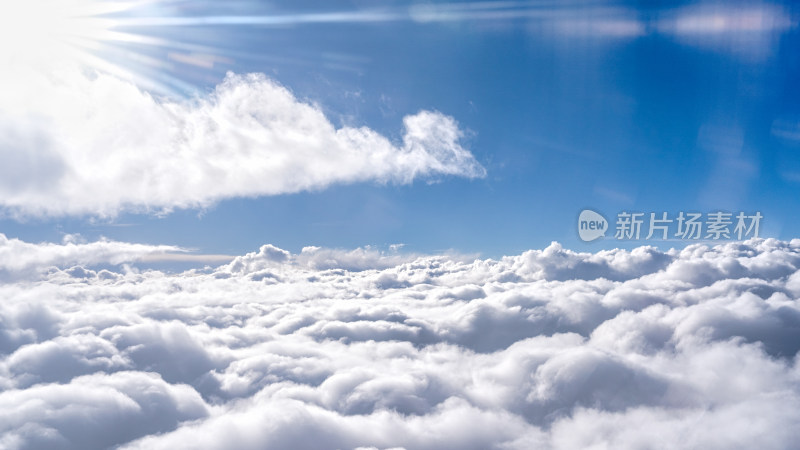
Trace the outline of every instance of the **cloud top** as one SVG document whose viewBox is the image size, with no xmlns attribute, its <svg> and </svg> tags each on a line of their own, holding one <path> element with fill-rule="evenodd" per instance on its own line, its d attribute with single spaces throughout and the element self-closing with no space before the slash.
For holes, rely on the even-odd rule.
<svg viewBox="0 0 800 450">
<path fill-rule="evenodd" d="M 0 443 L 5 448 L 320 448 L 556 448 L 789 448 L 800 438 L 795 424 L 800 420 L 800 331 L 800 241 L 754 240 L 711 247 L 699 245 L 663 252 L 647 247 L 591 253 L 574 252 L 555 245 L 498 260 L 382 253 L 369 248 L 346 251 L 309 247 L 296 255 L 268 244 L 215 269 L 169 274 L 156 271 L 96 270 L 91 262 L 127 260 L 129 248 L 116 242 L 120 257 L 109 257 L 109 243 L 12 244 L 19 254 L 62 254 L 67 246 L 85 262 L 75 266 L 76 256 L 27 258 L 30 271 L 0 285 Z"/>
</svg>

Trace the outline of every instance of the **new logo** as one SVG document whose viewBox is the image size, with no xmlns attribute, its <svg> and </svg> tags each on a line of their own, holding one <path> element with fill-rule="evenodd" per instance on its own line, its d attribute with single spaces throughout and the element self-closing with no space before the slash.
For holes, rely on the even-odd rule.
<svg viewBox="0 0 800 450">
<path fill-rule="evenodd" d="M 586 242 L 592 241 L 604 236 L 608 229 L 608 222 L 602 215 L 594 211 L 586 209 L 582 211 L 579 216 L 578 223 L 578 232 L 580 239 Z"/>
</svg>

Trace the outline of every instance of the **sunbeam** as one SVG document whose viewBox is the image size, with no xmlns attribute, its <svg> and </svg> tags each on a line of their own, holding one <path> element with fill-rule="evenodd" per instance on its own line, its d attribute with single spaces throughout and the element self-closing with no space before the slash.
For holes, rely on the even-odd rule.
<svg viewBox="0 0 800 450">
<path fill-rule="evenodd" d="M 130 8 L 133 4 L 129 2 L 101 2 L 90 0 L 30 0 L 23 2 L 9 2 L 4 5 L 0 17 L 0 62 L 6 67 L 13 65 L 27 65 L 47 68 L 66 63 L 85 62 L 89 52 L 97 47 L 100 42 L 113 38 L 110 29 L 116 24 L 106 15 Z"/>
</svg>

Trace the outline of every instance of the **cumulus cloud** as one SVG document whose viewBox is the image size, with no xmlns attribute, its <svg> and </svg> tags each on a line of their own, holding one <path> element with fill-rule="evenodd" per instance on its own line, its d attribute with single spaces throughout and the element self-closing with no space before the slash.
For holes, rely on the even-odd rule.
<svg viewBox="0 0 800 450">
<path fill-rule="evenodd" d="M 190 255 L 185 254 L 186 250 L 176 246 L 136 244 L 103 240 L 85 244 L 79 235 L 66 235 L 62 243 L 31 244 L 15 238 L 10 239 L 0 232 L 0 280 L 12 278 L 27 277 L 34 273 L 48 270 L 53 267 L 66 267 L 75 266 L 70 275 L 96 275 L 95 272 L 85 270 L 82 266 L 93 266 L 105 264 L 115 265 L 142 260 L 154 260 L 175 258 L 180 259 Z M 209 259 L 215 259 L 216 255 L 212 255 Z"/>
<path fill-rule="evenodd" d="M 0 443 L 5 448 L 347 448 L 520 448 L 789 448 L 800 439 L 800 365 L 800 241 L 754 240 L 711 247 L 699 244 L 664 252 L 650 247 L 582 254 L 553 245 L 497 260 L 435 255 L 410 255 L 366 249 L 351 251 L 308 248 L 297 254 L 269 245 L 214 269 L 170 274 L 155 271 L 99 272 L 88 266 L 47 262 L 48 270 L 33 270 L 25 277 L 0 284 Z"/>
<path fill-rule="evenodd" d="M 140 372 L 119 372 L 111 375 L 99 373 L 75 378 L 64 384 L 43 384 L 22 390 L 8 390 L 0 393 L 0 430 L 3 434 L 0 440 L 4 448 L 108 448 L 138 436 L 170 430 L 182 421 L 202 418 L 208 416 L 208 408 L 196 391 L 185 385 L 172 385 L 165 382 L 157 375 Z"/>
<path fill-rule="evenodd" d="M 398 252 L 399 246 L 392 244 L 388 252 L 370 247 L 359 248 L 352 250 L 343 250 L 309 246 L 303 248 L 299 254 L 293 255 L 289 252 L 269 244 L 261 246 L 258 252 L 252 252 L 245 255 L 233 258 L 232 262 L 225 267 L 227 271 L 253 274 L 266 269 L 290 265 L 313 269 L 344 269 L 352 271 L 361 271 L 371 269 L 385 269 L 418 259 L 419 255 Z M 450 255 L 451 258 L 457 258 L 457 255 Z M 468 257 L 461 255 L 461 260 Z"/>
<path fill-rule="evenodd" d="M 0 205 L 11 215 L 56 215 L 85 214 L 110 217 L 124 210 L 164 212 L 176 208 L 205 207 L 225 198 L 273 195 L 323 189 L 333 184 L 364 182 L 403 183 L 440 176 L 483 177 L 486 171 L 462 144 L 463 132 L 453 118 L 434 111 L 424 111 L 404 117 L 401 141 L 395 142 L 367 127 L 336 127 L 317 105 L 298 99 L 287 89 L 262 74 L 230 75 L 208 95 L 187 101 L 160 99 L 128 82 L 106 73 L 87 75 L 75 69 L 41 73 L 21 67 L 0 69 L 0 79 L 19 88 L 0 91 L 0 179 Z"/>
</svg>

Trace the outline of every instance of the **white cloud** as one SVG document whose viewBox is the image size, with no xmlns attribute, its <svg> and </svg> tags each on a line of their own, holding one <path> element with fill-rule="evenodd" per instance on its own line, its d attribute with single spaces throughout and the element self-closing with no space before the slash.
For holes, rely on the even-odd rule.
<svg viewBox="0 0 800 450">
<path fill-rule="evenodd" d="M 754 62 L 761 62 L 774 56 L 779 36 L 797 26 L 796 20 L 779 6 L 760 2 L 738 5 L 716 2 L 707 4 L 698 4 L 680 7 L 664 13 L 654 24 L 657 30 L 664 34 L 673 36 L 682 42 L 710 49 L 728 52 Z"/>
<path fill-rule="evenodd" d="M 273 195 L 323 189 L 333 184 L 364 182 L 404 183 L 441 176 L 483 177 L 486 171 L 461 144 L 463 132 L 453 118 L 427 110 L 403 118 L 402 142 L 393 142 L 369 128 L 336 127 L 318 106 L 296 98 L 288 89 L 260 74 L 230 75 L 207 96 L 190 101 L 176 101 L 156 98 L 130 83 L 106 74 L 89 75 L 65 69 L 56 73 L 41 73 L 16 67 L 0 70 L 0 80 L 20 87 L 0 92 L 0 183 L 0 204 L 8 213 L 19 215 L 58 215 L 81 214 L 112 216 L 124 210 L 161 212 L 176 208 L 205 207 L 225 198 Z"/>
<path fill-rule="evenodd" d="M 42 384 L 23 390 L 8 390 L 0 394 L 0 442 L 4 448 L 58 448 L 71 449 L 108 448 L 144 434 L 156 433 L 174 428 L 180 421 L 196 419 L 207 416 L 208 408 L 198 394 L 189 386 L 167 384 L 158 375 L 141 372 L 119 372 L 108 375 L 100 373 L 75 378 L 64 384 Z"/>
<path fill-rule="evenodd" d="M 706 5 L 686 7 L 678 10 L 672 20 L 666 20 L 661 24 L 664 29 L 679 34 L 715 34 L 753 32 L 752 33 L 782 31 L 792 26 L 792 22 L 782 10 L 777 6 L 765 4 L 759 5 L 750 6 L 740 6 L 716 5 L 712 6 Z"/>
<path fill-rule="evenodd" d="M 178 247 L 165 245 L 151 245 L 126 243 L 107 240 L 102 240 L 91 243 L 81 243 L 72 235 L 65 236 L 64 242 L 60 244 L 50 243 L 34 244 L 25 242 L 15 238 L 10 239 L 0 232 L 0 280 L 11 277 L 26 277 L 34 273 L 48 270 L 52 266 L 67 267 L 77 265 L 91 266 L 105 264 L 118 265 L 123 263 L 144 260 L 170 259 L 170 254 L 177 257 L 187 251 Z"/>
<path fill-rule="evenodd" d="M 580 254 L 555 245 L 496 260 L 383 253 L 370 248 L 351 251 L 309 248 L 296 255 L 270 245 L 213 270 L 168 274 L 155 271 L 102 272 L 49 258 L 41 264 L 61 269 L 31 269 L 25 277 L 0 284 L 0 409 L 0 445 L 10 448 L 104 448 L 118 444 L 126 448 L 420 448 L 669 448 L 679 446 L 710 448 L 790 448 L 799 438 L 797 405 L 800 400 L 800 282 L 800 243 L 767 239 L 661 252 L 651 247 Z M 51 252 L 53 245 L 18 243 L 28 251 Z M 98 243 L 73 243 L 79 254 Z"/>
</svg>

